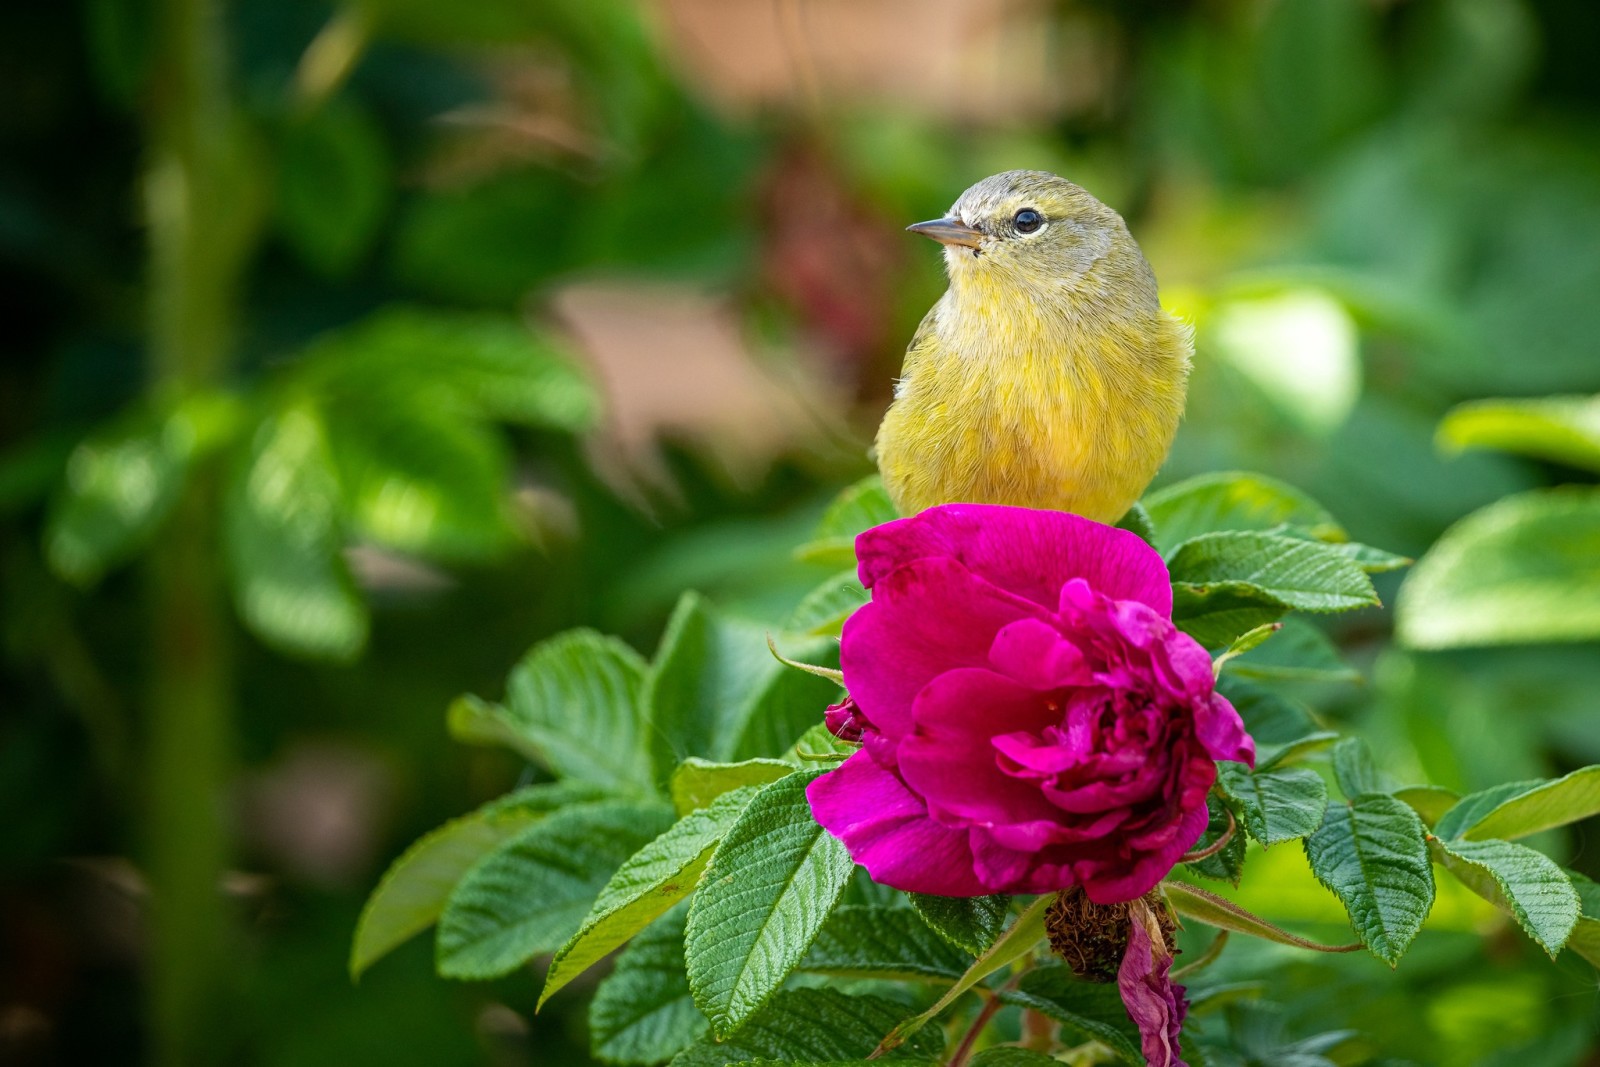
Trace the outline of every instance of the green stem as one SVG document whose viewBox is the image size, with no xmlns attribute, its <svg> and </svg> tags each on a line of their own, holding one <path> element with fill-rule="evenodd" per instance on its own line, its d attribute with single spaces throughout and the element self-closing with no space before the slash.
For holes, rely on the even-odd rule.
<svg viewBox="0 0 1600 1067">
<path fill-rule="evenodd" d="M 229 930 L 219 886 L 228 851 L 224 822 L 225 789 L 228 780 L 233 687 L 228 641 L 230 619 L 222 590 L 218 545 L 218 479 L 214 464 L 202 463 L 165 530 L 148 554 L 146 580 L 151 636 L 147 697 L 144 848 L 151 893 L 151 952 L 148 972 L 152 1062 L 171 1066 L 226 1062 Z M 174 400 L 217 388 L 227 375 L 239 269 L 252 234 L 248 173 L 225 87 L 225 54 L 218 0 L 157 0 L 157 55 L 152 74 L 143 193 L 149 241 L 149 359 L 151 392 Z"/>
</svg>

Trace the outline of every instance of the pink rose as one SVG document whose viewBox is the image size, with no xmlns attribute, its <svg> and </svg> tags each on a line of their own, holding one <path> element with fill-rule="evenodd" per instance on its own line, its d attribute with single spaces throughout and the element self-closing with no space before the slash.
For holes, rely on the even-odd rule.
<svg viewBox="0 0 1600 1067">
<path fill-rule="evenodd" d="M 1097 903 L 1129 902 L 1150 890 L 1203 835 L 1208 821 L 1206 796 L 1215 779 L 1215 759 L 1254 762 L 1254 746 L 1234 708 L 1214 691 L 1211 661 L 1204 648 L 1172 625 L 1170 580 L 1160 555 L 1134 534 L 1066 513 L 954 503 L 865 531 L 856 541 L 860 579 L 873 596 L 843 627 L 841 664 L 864 747 L 807 790 L 814 815 L 882 885 L 945 896 L 1052 892 L 1077 884 Z"/>
</svg>

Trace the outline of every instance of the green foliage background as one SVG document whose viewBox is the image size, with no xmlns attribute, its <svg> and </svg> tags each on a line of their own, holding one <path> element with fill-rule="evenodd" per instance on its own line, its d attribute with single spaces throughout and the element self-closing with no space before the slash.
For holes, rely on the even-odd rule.
<svg viewBox="0 0 1600 1067">
<path fill-rule="evenodd" d="M 1188 418 L 1161 483 L 1224 468 L 1265 471 L 1326 502 L 1357 541 L 1422 558 L 1451 525 L 1484 507 L 1538 512 L 1522 554 L 1559 546 L 1573 565 L 1531 594 L 1551 624 L 1507 632 L 1493 623 L 1537 616 L 1527 600 L 1474 599 L 1477 584 L 1418 579 L 1444 609 L 1400 608 L 1411 650 L 1394 642 L 1391 611 L 1341 616 L 1326 632 L 1366 682 L 1289 679 L 1318 714 L 1366 736 L 1382 772 L 1466 792 L 1600 762 L 1595 511 L 1569 495 L 1543 511 L 1525 491 L 1594 483 L 1593 416 L 1572 402 L 1531 429 L 1493 406 L 1466 401 L 1600 392 L 1600 14 L 1566 0 L 1254 0 L 1044 4 L 1028 30 L 1082 46 L 1058 77 L 1093 90 L 1072 105 L 948 108 L 792 70 L 793 90 L 758 105 L 708 92 L 663 4 L 253 0 L 218 5 L 222 64 L 192 99 L 172 86 L 173 28 L 202 4 L 90 0 L 0 12 L 0 264 L 8 353 L 0 369 L 0 1060 L 26 1062 L 477 1063 L 588 1062 L 583 978 L 534 1016 L 539 980 L 525 970 L 480 986 L 440 983 L 421 939 L 350 984 L 345 965 L 360 904 L 386 863 L 422 833 L 538 777 L 512 754 L 450 741 L 443 712 L 461 692 L 500 694 L 508 665 L 550 633 L 587 625 L 648 653 L 668 626 L 758 634 L 847 561 L 822 544 L 794 558 L 835 491 L 867 470 L 864 451 L 906 336 L 941 284 L 936 256 L 895 231 L 941 211 L 968 182 L 998 169 L 1039 165 L 1071 176 L 1123 211 L 1201 347 Z M 789 440 L 754 476 L 737 477 L 699 441 L 667 443 L 676 494 L 638 499 L 600 477 L 585 439 L 607 408 L 551 302 L 565 284 L 601 277 L 690 284 L 728 295 L 745 330 L 777 355 L 820 343 L 839 382 L 820 435 Z M 1591 1063 L 1598 1048 L 1594 972 L 1569 954 L 1553 965 L 1509 924 L 1444 901 L 1396 975 L 1368 957 L 1314 958 L 1238 937 L 1218 969 L 1271 987 L 1282 1013 L 1239 1023 L 1267 1064 L 1289 1044 L 1343 1028 L 1396 1064 Z M 224 868 L 221 911 L 187 949 L 147 921 L 147 885 L 209 883 Z M 168 244 L 158 178 L 172 157 L 198 175 L 193 245 Z M 1288 889 L 1252 906 L 1340 941 L 1338 910 Z M 1600 877 L 1592 822 L 1533 841 L 1577 870 Z M 561 119 L 555 138 L 465 137 L 468 116 Z M 1474 578 L 1498 579 L 1479 515 L 1445 546 Z M 804 264 L 817 253 L 866 307 L 820 298 Z M 672 604 L 691 585 L 734 615 L 713 625 Z M 635 654 L 615 648 L 617 687 L 640 684 Z M 330 860 L 310 840 L 320 812 L 334 823 Z M 517 70 L 543 71 L 534 103 L 518 93 Z M 457 733 L 495 724 L 457 704 Z M 1374 577 L 1392 607 L 1405 572 Z M 605 747 L 563 755 L 592 769 Z M 862 234 L 887 256 L 850 251 Z M 757 680 L 711 678 L 730 693 Z"/>
</svg>

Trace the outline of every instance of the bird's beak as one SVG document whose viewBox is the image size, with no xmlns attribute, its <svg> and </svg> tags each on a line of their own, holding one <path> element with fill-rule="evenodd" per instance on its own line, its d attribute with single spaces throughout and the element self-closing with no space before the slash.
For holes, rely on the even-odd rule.
<svg viewBox="0 0 1600 1067">
<path fill-rule="evenodd" d="M 916 223 L 906 228 L 908 232 L 920 234 L 945 245 L 957 245 L 977 249 L 984 236 L 983 232 L 966 224 L 958 218 L 949 217 Z"/>
</svg>

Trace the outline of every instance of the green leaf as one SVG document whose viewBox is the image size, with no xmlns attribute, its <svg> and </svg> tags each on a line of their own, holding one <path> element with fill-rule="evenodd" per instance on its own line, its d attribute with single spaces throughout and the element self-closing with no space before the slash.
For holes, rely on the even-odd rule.
<svg viewBox="0 0 1600 1067">
<path fill-rule="evenodd" d="M 972 1067 L 1056 1067 L 1062 1062 L 1045 1053 L 1015 1046 L 993 1046 L 977 1053 L 971 1060 Z"/>
<path fill-rule="evenodd" d="M 1321 629 L 1302 619 L 1291 618 L 1284 621 L 1271 640 L 1246 650 L 1228 663 L 1228 669 L 1237 677 L 1257 681 L 1330 682 L 1353 682 L 1361 680 L 1360 674 L 1344 662 L 1337 649 Z"/>
<path fill-rule="evenodd" d="M 1544 784 L 1542 780 L 1535 779 L 1502 783 L 1463 797 L 1437 820 L 1434 830 L 1438 837 L 1446 839 L 1458 838 L 1506 800 L 1523 794 Z"/>
<path fill-rule="evenodd" d="M 1117 528 L 1133 532 L 1148 544 L 1154 547 L 1157 542 L 1156 531 L 1149 512 L 1142 503 L 1136 502 L 1116 524 Z"/>
<path fill-rule="evenodd" d="M 1303 837 L 1315 831 L 1321 823 L 1327 803 L 1327 789 L 1321 777 L 1311 770 L 1298 768 L 1252 773 L 1240 763 L 1222 762 L 1218 764 L 1219 785 L 1237 802 L 1244 826 L 1251 836 L 1266 846 Z"/>
<path fill-rule="evenodd" d="M 622 863 L 671 824 L 671 812 L 666 806 L 607 803 L 568 807 L 525 829 L 474 865 L 452 891 L 439 922 L 436 960 L 439 973 L 444 977 L 478 979 L 505 975 L 541 952 L 554 951 L 577 930 L 595 897 Z"/>
<path fill-rule="evenodd" d="M 664 833 L 627 860 L 607 882 L 575 935 L 554 954 L 537 1007 L 541 1007 L 550 996 L 694 891 L 714 849 L 759 790 L 752 785 L 721 794 L 710 806 L 686 815 Z"/>
<path fill-rule="evenodd" d="M 1367 545 L 1351 542 L 1338 542 L 1326 546 L 1349 559 L 1368 574 L 1386 573 L 1410 566 L 1414 561 L 1410 558 Z"/>
<path fill-rule="evenodd" d="M 1600 396 L 1561 396 L 1526 399 L 1491 399 L 1467 403 L 1454 408 L 1438 426 L 1439 445 L 1454 452 L 1472 448 L 1502 449 L 1600 473 Z"/>
<path fill-rule="evenodd" d="M 1577 954 L 1596 967 L 1600 969 L 1600 885 L 1578 872 L 1567 871 L 1570 882 L 1579 896 L 1582 914 L 1566 943 L 1566 948 Z"/>
<path fill-rule="evenodd" d="M 1035 899 L 957 981 L 929 1008 L 922 1013 L 899 1024 L 878 1046 L 880 1051 L 887 1052 L 902 1046 L 980 981 L 1028 954 L 1046 936 L 1045 915 L 1055 896 L 1047 895 Z"/>
<path fill-rule="evenodd" d="M 1220 472 L 1201 475 L 1150 494 L 1143 503 L 1157 532 L 1156 545 L 1165 555 L 1192 538 L 1218 531 L 1264 531 L 1287 525 L 1304 527 L 1323 540 L 1345 540 L 1343 531 L 1325 509 L 1296 488 L 1262 475 L 1246 472 Z"/>
<path fill-rule="evenodd" d="M 283 130 L 278 149 L 277 209 L 282 231 L 309 266 L 326 276 L 340 276 L 352 269 L 375 235 L 391 196 L 390 157 L 380 128 L 366 112 L 346 98 L 332 100 L 308 116 L 290 122 Z"/>
<path fill-rule="evenodd" d="M 636 936 L 618 956 L 611 974 L 599 984 L 588 1013 L 592 1052 L 597 1060 L 620 1067 L 646 1067 L 664 1062 L 703 1035 L 710 1025 L 693 1002 L 685 972 L 683 935 L 688 909 L 680 905 Z"/>
<path fill-rule="evenodd" d="M 1435 858 L 1471 890 L 1515 917 L 1518 923 L 1553 958 L 1560 953 L 1581 914 L 1579 895 L 1558 864 L 1533 849 L 1501 840 L 1463 841 L 1434 841 L 1433 849 Z"/>
<path fill-rule="evenodd" d="M 861 532 L 899 517 L 888 497 L 879 476 L 871 475 L 845 489 L 828 508 L 819 524 L 812 541 L 797 548 L 794 555 L 801 561 L 845 567 L 855 565 L 854 540 Z"/>
<path fill-rule="evenodd" d="M 1493 838 L 1515 839 L 1582 820 L 1600 813 L 1600 765 L 1592 765 L 1572 772 L 1562 778 L 1540 784 L 1505 799 L 1474 821 L 1455 828 L 1455 835 L 1474 840 Z"/>
<path fill-rule="evenodd" d="M 1435 896 L 1432 869 L 1425 840 L 1426 832 L 1415 812 L 1391 795 L 1360 795 L 1346 805 L 1330 804 L 1322 825 L 1304 843 L 1313 874 L 1342 900 L 1362 941 L 1377 957 L 1394 966 L 1419 930 Z"/>
<path fill-rule="evenodd" d="M 1232 827 L 1231 836 L 1219 851 L 1186 864 L 1187 868 L 1202 876 L 1225 881 L 1234 886 L 1238 885 L 1247 851 L 1247 836 L 1237 825 L 1240 819 L 1237 815 L 1230 824 L 1230 813 L 1239 805 L 1235 802 L 1226 804 L 1219 796 L 1208 797 L 1208 822 L 1206 831 L 1191 851 L 1201 851 L 1214 845 Z"/>
<path fill-rule="evenodd" d="M 845 905 L 835 908 L 800 964 L 799 970 L 841 977 L 901 980 L 958 980 L 973 962 L 973 956 L 954 947 L 927 925 L 914 910 L 908 908 L 861 905 Z"/>
<path fill-rule="evenodd" d="M 484 806 L 470 814 L 451 821 L 418 839 L 389 867 L 365 905 L 356 928 L 349 964 L 352 980 L 393 949 L 438 920 L 449 894 L 465 872 L 478 860 L 535 821 L 568 804 L 596 798 L 597 794 L 587 787 L 558 784 L 541 784 L 524 788 Z"/>
<path fill-rule="evenodd" d="M 1241 933 L 1282 944 L 1322 952 L 1340 953 L 1361 949 L 1361 944 L 1330 946 L 1292 934 L 1222 897 L 1187 883 L 1170 880 L 1162 883 L 1163 892 L 1173 909 L 1181 916 L 1224 930 Z"/>
<path fill-rule="evenodd" d="M 819 763 L 837 763 L 853 754 L 861 747 L 859 743 L 843 741 L 831 733 L 822 721 L 808 728 L 780 759 L 793 766 L 815 770 Z"/>
<path fill-rule="evenodd" d="M 770 655 L 763 626 L 717 613 L 696 594 L 685 594 L 668 624 L 646 684 L 646 706 L 651 709 L 652 743 L 657 773 L 664 779 L 683 758 L 695 756 L 721 761 L 733 761 L 778 753 L 816 720 L 839 691 L 833 682 L 785 667 Z M 836 643 L 823 639 L 794 651 L 797 657 L 814 663 L 836 652 Z"/>
<path fill-rule="evenodd" d="M 274 413 L 262 421 L 229 483 L 224 508 L 225 547 L 234 599 L 243 621 L 265 642 L 285 653 L 344 660 L 354 657 L 366 643 L 370 616 L 342 558 L 341 491 L 329 455 L 320 414 L 308 403 Z"/>
<path fill-rule="evenodd" d="M 1347 798 L 1353 799 L 1364 794 L 1388 794 L 1394 792 L 1394 785 L 1387 775 L 1379 770 L 1365 741 L 1359 738 L 1346 738 L 1334 746 L 1333 765 L 1335 776 L 1341 790 Z"/>
<path fill-rule="evenodd" d="M 1178 628 L 1209 649 L 1223 648 L 1243 634 L 1278 621 L 1288 610 L 1273 597 L 1246 583 L 1228 582 L 1203 585 L 1175 583 L 1173 587 L 1174 606 L 1172 619 Z"/>
<path fill-rule="evenodd" d="M 152 537 L 180 499 L 195 443 L 181 421 L 138 410 L 115 421 L 114 425 L 79 444 L 69 455 L 63 481 L 51 501 L 44 534 L 45 553 L 53 572 L 79 587 L 91 586 L 113 567 L 126 561 Z"/>
<path fill-rule="evenodd" d="M 1341 739 L 1339 734 L 1329 731 L 1318 731 L 1283 745 L 1257 745 L 1257 772 L 1293 764 L 1333 746 Z"/>
<path fill-rule="evenodd" d="M 589 630 L 577 629 L 553 637 L 531 648 L 510 674 L 503 713 L 505 725 L 556 775 L 592 782 L 626 794 L 649 791 L 654 778 L 647 739 L 648 729 L 642 698 L 649 666 L 625 643 Z"/>
<path fill-rule="evenodd" d="M 1460 797 L 1452 791 L 1439 786 L 1425 785 L 1403 787 L 1392 794 L 1413 808 L 1426 825 L 1433 827 L 1439 823 L 1444 814 L 1460 801 Z"/>
<path fill-rule="evenodd" d="M 987 951 L 1004 928 L 1011 898 L 1002 894 L 965 898 L 953 898 L 914 893 L 906 895 L 911 906 L 931 928 L 949 943 L 975 956 Z"/>
<path fill-rule="evenodd" d="M 687 932 L 687 968 L 694 997 L 720 1037 L 734 1032 L 769 1000 L 802 958 L 845 888 L 855 866 L 843 844 L 814 821 L 804 790 L 818 773 L 796 773 L 763 788 L 719 845 L 691 906 Z"/>
<path fill-rule="evenodd" d="M 784 761 L 760 758 L 734 763 L 718 763 L 691 757 L 683 762 L 673 773 L 670 782 L 670 794 L 680 816 L 706 807 L 725 793 L 746 786 L 767 784 L 781 779 L 794 771 L 794 767 Z"/>
<path fill-rule="evenodd" d="M 1036 1010 L 1057 1021 L 1079 1041 L 1098 1041 L 1112 1051 L 1122 1062 L 1138 1067 L 1144 1067 L 1145 1059 L 1141 1053 L 1139 1032 L 1129 1017 L 1116 983 L 1097 983 L 1080 980 L 1063 964 L 1052 962 L 1041 965 L 1024 975 L 1016 990 L 1001 993 L 1001 1000 Z"/>
<path fill-rule="evenodd" d="M 784 626 L 787 631 L 800 634 L 837 637 L 841 632 L 845 620 L 870 599 L 858 580 L 855 570 L 851 569 L 837 574 L 822 583 L 804 597 Z"/>
<path fill-rule="evenodd" d="M 1213 660 L 1213 674 L 1219 674 L 1225 665 L 1239 656 L 1258 647 L 1284 627 L 1282 623 L 1268 623 L 1256 627 L 1240 635 L 1229 643 L 1226 649 Z"/>
<path fill-rule="evenodd" d="M 814 1063 L 864 1059 L 872 1051 L 882 1036 L 904 1017 L 906 1009 L 897 1003 L 874 996 L 847 996 L 833 989 L 794 989 L 780 992 L 731 1039 L 717 1040 L 708 1034 L 674 1058 L 670 1067 L 718 1067 L 755 1060 Z M 944 1046 L 937 1029 L 918 1036 L 890 1058 L 933 1058 Z"/>
<path fill-rule="evenodd" d="M 1238 679 L 1225 672 L 1218 680 L 1217 688 L 1233 705 L 1243 720 L 1248 731 L 1258 744 L 1258 754 L 1261 746 L 1285 746 L 1325 733 L 1317 721 L 1305 706 L 1259 685 Z"/>
<path fill-rule="evenodd" d="M 1247 591 L 1282 607 L 1314 612 L 1336 612 L 1377 605 L 1378 599 L 1368 576 L 1354 563 L 1326 545 L 1272 534 L 1251 532 L 1227 532 L 1202 535 L 1186 540 L 1174 553 L 1168 566 L 1175 585 L 1199 596 L 1213 590 L 1228 590 L 1241 594 Z"/>
<path fill-rule="evenodd" d="M 1590 640 L 1600 635 L 1600 488 L 1569 488 L 1533 492 L 1507 497 L 1476 512 L 1449 528 L 1418 562 L 1401 589 L 1397 606 L 1397 637 L 1412 648 L 1433 649 L 1530 642 Z"/>
</svg>

